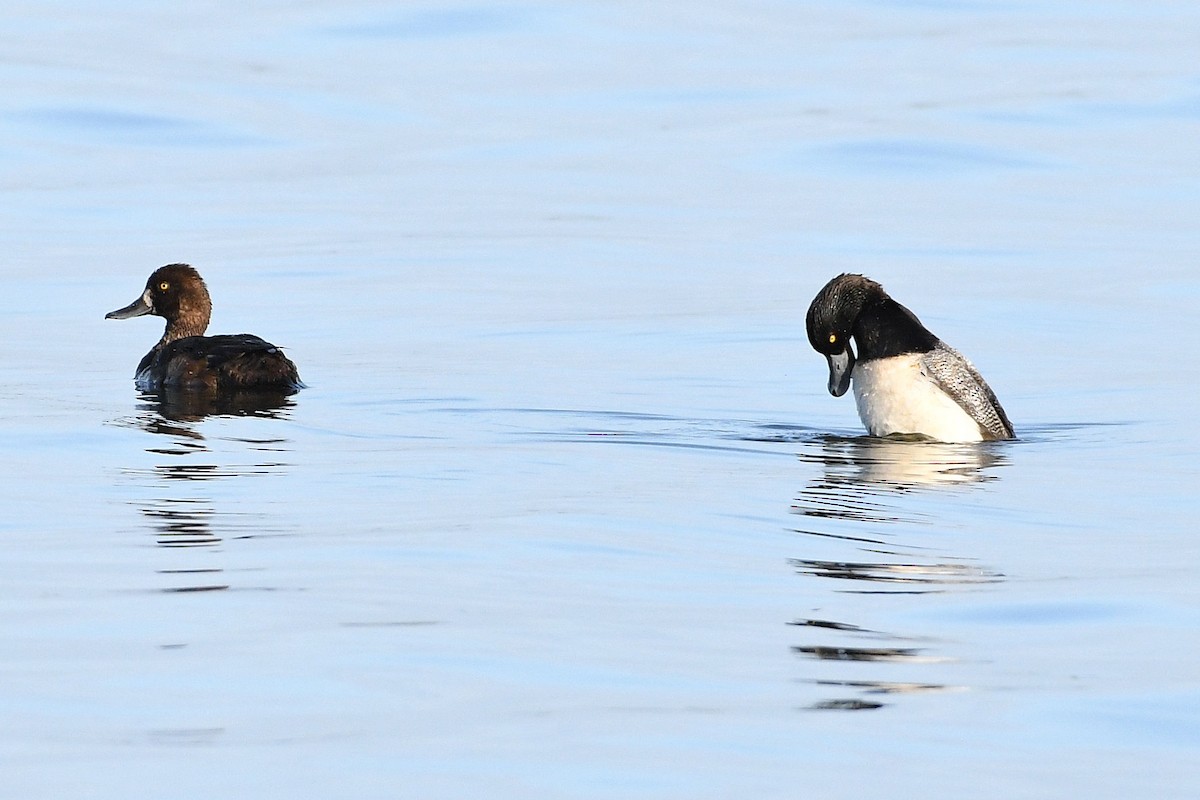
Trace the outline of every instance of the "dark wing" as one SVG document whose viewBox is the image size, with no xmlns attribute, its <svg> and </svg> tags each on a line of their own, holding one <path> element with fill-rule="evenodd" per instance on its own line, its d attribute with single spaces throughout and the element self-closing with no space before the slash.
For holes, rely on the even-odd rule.
<svg viewBox="0 0 1200 800">
<path fill-rule="evenodd" d="M 189 337 L 172 342 L 165 346 L 159 357 L 160 362 L 167 364 L 166 383 L 175 385 L 204 384 L 223 389 L 238 389 L 274 387 L 295 389 L 302 386 L 294 363 L 283 354 L 282 350 L 257 336 L 246 334 Z"/>
<path fill-rule="evenodd" d="M 958 352 L 940 341 L 934 349 L 922 355 L 920 359 L 921 370 L 962 407 L 967 414 L 978 423 L 988 439 L 1010 439 L 1015 437 L 1014 429 L 994 393 L 980 374 L 969 361 Z"/>
</svg>

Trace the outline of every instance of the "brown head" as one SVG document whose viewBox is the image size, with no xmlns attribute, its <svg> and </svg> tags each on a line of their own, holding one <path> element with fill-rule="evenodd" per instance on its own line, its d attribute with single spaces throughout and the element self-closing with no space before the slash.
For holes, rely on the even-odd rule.
<svg viewBox="0 0 1200 800">
<path fill-rule="evenodd" d="M 170 264 L 155 270 L 149 278 L 141 296 L 128 306 L 106 314 L 106 319 L 123 319 L 150 314 L 162 317 L 167 321 L 162 343 L 190 336 L 203 335 L 209 323 L 211 315 L 211 300 L 204 281 L 196 270 L 187 264 Z"/>
</svg>

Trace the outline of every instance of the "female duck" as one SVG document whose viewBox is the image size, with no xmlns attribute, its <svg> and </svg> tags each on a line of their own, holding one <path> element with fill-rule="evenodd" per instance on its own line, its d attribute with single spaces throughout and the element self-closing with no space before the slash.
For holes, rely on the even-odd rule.
<svg viewBox="0 0 1200 800">
<path fill-rule="evenodd" d="M 812 347 L 827 357 L 830 372 L 828 388 L 832 395 L 842 397 L 852 381 L 860 419 L 871 435 L 914 434 L 945 442 L 972 442 L 1015 438 L 1014 429 L 995 395 L 971 363 L 925 328 L 913 313 L 890 297 L 881 285 L 861 275 L 843 274 L 830 281 L 816 296 L 807 313 L 807 333 Z M 850 337 L 854 338 L 857 354 L 850 347 Z"/>
<path fill-rule="evenodd" d="M 248 334 L 204 336 L 211 314 L 211 300 L 204 281 L 195 269 L 186 264 L 171 264 L 158 269 L 149 277 L 142 295 L 127 307 L 108 313 L 105 319 L 124 319 L 149 314 L 165 317 L 166 325 L 162 338 L 139 363 L 135 376 L 138 388 L 149 391 L 165 388 L 205 389 L 211 391 L 270 390 L 291 392 L 303 387 L 296 366 L 275 346 L 256 336 Z"/>
</svg>

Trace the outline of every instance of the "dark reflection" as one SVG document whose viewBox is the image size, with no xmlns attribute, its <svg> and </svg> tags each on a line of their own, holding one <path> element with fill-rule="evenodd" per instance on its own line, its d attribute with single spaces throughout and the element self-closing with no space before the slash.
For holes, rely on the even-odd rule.
<svg viewBox="0 0 1200 800">
<path fill-rule="evenodd" d="M 216 727 L 212 728 L 194 728 L 160 729 L 147 731 L 147 737 L 152 743 L 160 745 L 187 746 L 207 746 L 218 742 L 225 733 L 225 728 Z"/>
<path fill-rule="evenodd" d="M 998 478 L 1008 463 L 1009 444 L 946 444 L 898 439 L 825 437 L 809 441 L 798 455 L 801 461 L 818 465 L 819 473 L 797 496 L 791 511 L 805 521 L 795 532 L 803 535 L 807 553 L 790 561 L 800 575 L 832 582 L 836 594 L 922 596 L 953 592 L 975 591 L 1004 580 L 1004 574 L 966 558 L 941 552 L 947 513 L 954 513 L 959 500 Z M 955 662 L 952 656 L 938 652 L 944 645 L 931 637 L 886 632 L 831 619 L 804 619 L 793 622 L 812 638 L 792 646 L 793 654 L 839 671 L 868 669 L 908 673 L 854 678 L 826 674 L 805 682 L 835 693 L 807 707 L 814 710 L 871 710 L 888 706 L 887 697 L 961 688 L 916 679 L 924 665 Z"/>
<path fill-rule="evenodd" d="M 150 522 L 155 532 L 155 543 L 158 547 L 172 549 L 196 548 L 208 552 L 218 551 L 223 539 L 213 532 L 210 522 L 215 514 L 209 501 L 200 500 L 166 499 L 147 503 L 140 509 Z M 224 570 L 217 567 L 180 567 L 155 570 L 159 575 L 166 576 L 170 584 L 158 590 L 168 594 L 220 591 L 229 590 L 229 584 L 221 580 Z"/>
<path fill-rule="evenodd" d="M 190 585 L 186 586 L 165 588 L 161 590 L 164 593 L 172 594 L 220 591 L 225 591 L 230 588 L 230 584 L 204 584 L 202 585 Z M 162 571 L 162 574 L 180 574 L 180 571 Z"/>
<path fill-rule="evenodd" d="M 227 478 L 235 478 L 244 476 L 267 475 L 275 473 L 287 464 L 276 462 L 261 462 L 242 465 L 192 464 L 178 464 L 158 465 L 153 468 L 152 474 L 163 481 L 204 481 Z M 148 452 L 160 453 L 164 451 L 148 449 Z"/>
<path fill-rule="evenodd" d="M 932 684 L 878 681 L 853 681 L 814 680 L 810 683 L 818 686 L 851 690 L 867 695 L 902 695 L 939 692 L 960 691 L 961 687 L 948 686 L 940 684 Z M 882 708 L 886 705 L 882 700 L 876 700 L 857 697 L 838 698 L 819 701 L 808 706 L 808 710 L 872 710 Z"/>
<path fill-rule="evenodd" d="M 883 635 L 857 626 L 825 620 L 817 620 L 807 619 L 805 620 L 798 620 L 789 624 L 800 626 L 812 627 L 843 631 L 865 633 L 871 633 L 877 635 Z"/>
<path fill-rule="evenodd" d="M 841 710 L 845 711 L 866 710 L 873 710 L 882 708 L 884 704 L 880 702 L 857 699 L 837 699 L 818 702 L 809 707 L 812 710 Z"/>
<path fill-rule="evenodd" d="M 792 650 L 798 654 L 822 660 L 849 661 L 880 661 L 927 662 L 940 660 L 921 655 L 922 650 L 915 648 L 877 648 L 810 646 L 793 646 Z"/>
<path fill-rule="evenodd" d="M 156 533 L 156 543 L 163 547 L 184 547 L 213 546 L 219 544 L 221 539 L 212 532 L 209 522 L 213 514 L 212 508 L 205 501 L 195 500 L 168 499 L 159 501 L 152 501 L 141 508 L 141 512 L 149 519 Z"/>
<path fill-rule="evenodd" d="M 161 496 L 141 503 L 139 509 L 153 532 L 157 546 L 168 548 L 213 548 L 227 540 L 241 540 L 269 536 L 286 535 L 289 531 L 273 523 L 268 515 L 237 509 L 218 511 L 210 492 L 204 491 L 205 482 L 216 480 L 241 480 L 259 476 L 271 476 L 287 465 L 275 463 L 259 463 L 248 465 L 185 464 L 158 465 L 148 470 L 128 470 L 125 474 L 139 478 L 149 478 Z"/>
<path fill-rule="evenodd" d="M 163 420 L 195 422 L 210 416 L 236 416 L 279 417 L 295 403 L 291 397 L 295 391 L 261 390 L 246 390 L 231 392 L 214 392 L 203 390 L 165 388 L 155 392 L 144 392 L 139 395 L 141 402 L 139 409 L 156 411 Z"/>
<path fill-rule="evenodd" d="M 825 686 L 837 686 L 861 690 L 867 693 L 880 694 L 908 694 L 953 691 L 959 691 L 961 687 L 948 686 L 941 684 L 934 684 L 876 681 L 847 681 L 813 681 L 814 684 Z"/>
<path fill-rule="evenodd" d="M 929 652 L 936 641 L 923 637 L 928 646 L 912 646 L 914 638 L 824 619 L 800 619 L 790 624 L 848 640 L 839 644 L 808 644 L 792 646 L 792 652 L 801 657 L 815 660 L 824 664 L 849 663 L 892 666 L 902 668 L 919 668 L 926 665 L 953 662 L 953 658 Z M 832 679 L 808 679 L 809 684 L 827 689 L 863 695 L 896 695 L 949 691 L 959 688 L 938 683 L 892 680 Z M 887 704 L 881 699 L 869 699 L 859 696 L 839 696 L 818 701 L 806 707 L 811 710 L 861 710 L 882 708 Z M 882 646 L 883 639 L 896 642 L 896 646 Z M 856 643 L 863 639 L 871 640 L 870 645 Z"/>
<path fill-rule="evenodd" d="M 227 591 L 233 588 L 223 565 L 212 563 L 232 541 L 291 533 L 274 522 L 269 514 L 247 510 L 246 504 L 218 503 L 217 497 L 258 500 L 262 492 L 213 492 L 210 482 L 264 479 L 280 475 L 288 466 L 279 456 L 290 449 L 290 442 L 282 436 L 274 420 L 285 417 L 293 402 L 287 394 L 276 392 L 242 392 L 217 396 L 199 391 L 169 391 L 140 394 L 136 415 L 117 423 L 149 432 L 152 443 L 143 449 L 155 458 L 156 464 L 122 471 L 131 481 L 148 488 L 151 497 L 137 504 L 157 548 L 174 554 L 168 563 L 155 570 L 165 583 L 157 591 L 170 594 L 198 594 Z M 252 436 L 232 436 L 224 432 L 251 430 Z M 274 591 L 274 586 L 255 586 L 256 590 Z M 218 417 L 251 419 L 247 423 Z"/>
<path fill-rule="evenodd" d="M 819 577 L 904 585 L 905 589 L 846 589 L 859 593 L 891 593 L 920 594 L 944 591 L 947 585 L 994 583 L 1003 580 L 1003 575 L 973 565 L 948 562 L 926 564 L 869 562 L 840 562 L 809 559 L 791 559 L 793 564 L 801 574 Z"/>
<path fill-rule="evenodd" d="M 893 639 L 902 638 L 885 632 L 872 630 L 852 625 L 828 620 L 800 619 L 788 624 L 796 626 L 832 630 L 855 634 L 865 637 Z"/>
</svg>

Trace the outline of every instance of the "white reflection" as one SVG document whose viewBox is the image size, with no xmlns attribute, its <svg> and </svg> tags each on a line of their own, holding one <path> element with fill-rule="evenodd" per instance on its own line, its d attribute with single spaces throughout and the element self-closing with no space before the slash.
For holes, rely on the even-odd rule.
<svg viewBox="0 0 1200 800">
<path fill-rule="evenodd" d="M 1000 444 L 949 444 L 919 440 L 865 437 L 847 439 L 830 437 L 823 442 L 822 451 L 817 457 L 825 467 L 824 484 L 831 487 L 855 484 L 902 491 L 921 487 L 958 486 L 998 479 L 993 471 L 1008 464 Z M 801 458 L 814 458 L 801 453 Z"/>
</svg>

